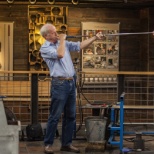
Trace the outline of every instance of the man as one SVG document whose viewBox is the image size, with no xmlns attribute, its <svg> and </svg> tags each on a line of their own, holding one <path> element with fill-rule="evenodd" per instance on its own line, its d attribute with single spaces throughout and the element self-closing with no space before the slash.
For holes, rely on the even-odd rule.
<svg viewBox="0 0 154 154">
<path fill-rule="evenodd" d="M 53 154 L 54 153 L 52 147 L 54 141 L 55 133 L 57 128 L 58 122 L 60 118 L 62 113 L 63 113 L 62 129 L 62 134 L 61 143 L 62 145 L 60 150 L 65 151 L 79 153 L 80 151 L 79 149 L 73 146 L 72 145 L 72 139 L 76 118 L 76 92 L 74 76 L 75 76 L 75 72 L 74 68 L 70 54 L 70 51 L 79 51 L 84 48 L 87 47 L 96 40 L 102 38 L 102 33 L 100 32 L 95 35 L 97 36 L 94 36 L 80 43 L 81 42 L 76 42 L 66 41 L 66 34 L 57 34 L 55 26 L 51 24 L 45 24 L 41 29 L 40 31 L 41 35 L 45 38 L 45 42 L 40 49 L 41 55 L 48 66 L 49 68 L 51 78 L 52 76 L 51 89 L 51 97 L 52 99 L 50 109 L 50 114 L 48 119 L 47 126 L 46 135 L 44 141 L 45 147 L 44 152 L 49 154 Z"/>
</svg>

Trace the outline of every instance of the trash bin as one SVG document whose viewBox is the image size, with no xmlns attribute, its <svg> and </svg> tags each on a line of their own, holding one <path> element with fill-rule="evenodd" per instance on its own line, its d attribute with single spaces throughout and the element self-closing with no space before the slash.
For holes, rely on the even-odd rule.
<svg viewBox="0 0 154 154">
<path fill-rule="evenodd" d="M 85 121 L 86 137 L 88 142 L 93 142 L 104 141 L 105 139 L 105 134 L 106 128 L 107 118 L 103 117 L 105 118 L 101 118 L 98 116 L 91 116 L 86 118 L 85 117 Z"/>
</svg>

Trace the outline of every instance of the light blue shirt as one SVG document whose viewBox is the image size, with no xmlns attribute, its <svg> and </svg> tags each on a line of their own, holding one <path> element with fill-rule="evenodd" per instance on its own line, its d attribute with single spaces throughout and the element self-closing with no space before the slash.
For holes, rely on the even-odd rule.
<svg viewBox="0 0 154 154">
<path fill-rule="evenodd" d="M 65 44 L 65 53 L 64 57 L 59 59 L 57 53 L 57 49 L 59 45 L 59 41 L 58 40 L 56 44 L 48 42 L 50 41 L 44 41 L 46 42 L 42 45 L 40 49 L 41 55 L 44 61 L 45 61 L 49 68 L 51 78 L 52 77 L 70 77 L 74 76 L 75 72 L 73 64 L 70 53 L 70 51 L 80 51 L 80 42 L 75 42 L 67 41 L 66 39 Z"/>
</svg>

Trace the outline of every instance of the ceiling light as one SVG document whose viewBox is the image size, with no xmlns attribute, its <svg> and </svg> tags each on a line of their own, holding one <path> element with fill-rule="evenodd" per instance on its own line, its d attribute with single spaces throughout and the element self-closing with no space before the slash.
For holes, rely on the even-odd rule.
<svg viewBox="0 0 154 154">
<path fill-rule="evenodd" d="M 30 0 L 28 1 L 32 4 L 35 4 L 36 2 L 36 0 Z"/>
<path fill-rule="evenodd" d="M 15 1 L 13 0 L 7 0 L 8 3 L 11 4 Z"/>
<path fill-rule="evenodd" d="M 55 3 L 55 0 L 50 1 L 52 0 L 48 0 L 48 3 L 51 4 L 51 5 Z"/>
<path fill-rule="evenodd" d="M 79 2 L 79 0 L 72 0 L 72 4 L 77 5 Z"/>
</svg>

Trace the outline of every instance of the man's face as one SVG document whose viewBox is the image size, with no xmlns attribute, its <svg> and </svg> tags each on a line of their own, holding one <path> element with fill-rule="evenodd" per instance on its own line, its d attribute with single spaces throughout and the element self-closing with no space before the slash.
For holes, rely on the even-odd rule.
<svg viewBox="0 0 154 154">
<path fill-rule="evenodd" d="M 50 27 L 48 31 L 48 33 L 45 37 L 45 39 L 49 41 L 50 42 L 51 42 L 55 43 L 58 39 L 58 35 L 56 31 L 56 28 L 54 27 Z"/>
</svg>

